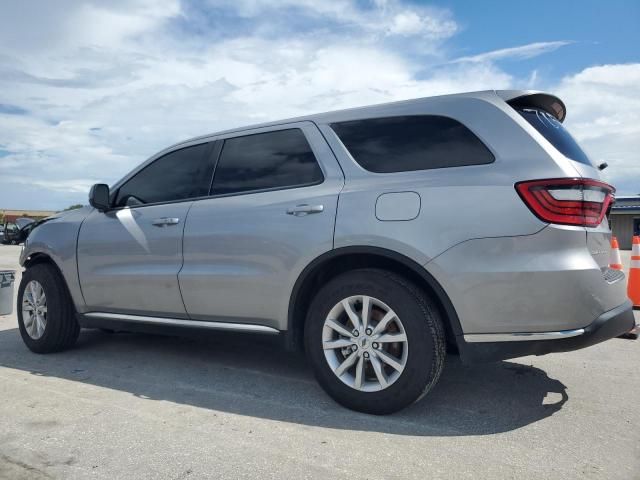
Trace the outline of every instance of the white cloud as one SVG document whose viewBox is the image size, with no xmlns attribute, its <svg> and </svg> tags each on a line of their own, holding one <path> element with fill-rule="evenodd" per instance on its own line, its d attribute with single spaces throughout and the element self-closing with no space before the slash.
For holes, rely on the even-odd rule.
<svg viewBox="0 0 640 480">
<path fill-rule="evenodd" d="M 81 3 L 75 0 L 60 0 L 53 2 L 46 0 L 30 0 L 22 2 L 8 2 L 4 4 L 0 22 L 0 46 L 9 51 L 17 52 L 40 53 L 45 50 L 51 53 L 62 52 L 73 54 L 72 49 L 86 47 L 122 47 L 129 38 L 158 28 L 168 19 L 180 14 L 179 0 L 111 0 L 107 3 L 96 0 L 88 0 Z"/>
<path fill-rule="evenodd" d="M 610 167 L 603 173 L 623 193 L 640 193 L 640 162 L 637 157 L 640 150 L 640 63 L 633 64 L 604 65 L 587 68 L 577 74 L 565 77 L 554 90 L 568 106 L 566 125 L 596 163 L 607 162 Z"/>
<path fill-rule="evenodd" d="M 566 41 L 553 41 L 551 42 L 538 42 L 520 46 L 500 49 L 487 52 L 471 56 L 460 57 L 452 62 L 457 63 L 467 62 L 476 63 L 493 62 L 498 60 L 511 59 L 528 59 L 556 50 L 573 42 Z"/>
<path fill-rule="evenodd" d="M 367 32 L 390 35 L 409 36 L 419 36 L 433 40 L 449 38 L 456 33 L 459 27 L 447 10 L 433 7 L 414 5 L 410 8 L 403 6 L 399 0 L 389 0 L 373 2 L 373 8 L 360 8 L 355 2 L 340 0 L 269 0 L 236 0 L 232 2 L 217 0 L 210 0 L 210 4 L 215 6 L 226 5 L 233 5 L 241 15 L 251 18 L 258 18 L 266 12 L 271 12 L 288 8 L 296 8 L 326 20 L 332 20 L 344 26 L 358 27 Z"/>
<path fill-rule="evenodd" d="M 422 16 L 414 11 L 401 11 L 393 16 L 392 22 L 388 29 L 388 33 L 392 35 L 410 36 L 413 35 L 422 35 L 433 38 L 448 38 L 455 34 L 458 29 L 457 24 L 453 21 L 426 15 Z"/>
</svg>

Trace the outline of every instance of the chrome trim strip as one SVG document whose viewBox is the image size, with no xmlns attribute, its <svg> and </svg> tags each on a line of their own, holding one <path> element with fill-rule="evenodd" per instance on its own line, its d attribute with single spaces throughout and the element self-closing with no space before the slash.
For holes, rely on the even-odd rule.
<svg viewBox="0 0 640 480">
<path fill-rule="evenodd" d="M 585 330 L 582 328 L 570 330 L 545 332 L 515 333 L 500 333 L 478 334 L 464 334 L 464 340 L 469 343 L 484 342 L 504 342 L 523 341 L 546 340 L 555 340 L 574 337 L 585 334 Z"/>
<path fill-rule="evenodd" d="M 249 324 L 192 320 L 142 316 L 101 312 L 91 312 L 83 314 L 87 317 L 117 320 L 139 323 L 157 324 L 174 326 L 203 328 L 217 330 L 278 334 L 278 330 L 271 327 L 261 325 Z"/>
</svg>

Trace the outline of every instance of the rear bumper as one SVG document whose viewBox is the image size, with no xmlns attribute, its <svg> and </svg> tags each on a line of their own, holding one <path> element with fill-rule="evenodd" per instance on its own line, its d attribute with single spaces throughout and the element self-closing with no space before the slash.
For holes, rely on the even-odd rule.
<svg viewBox="0 0 640 480">
<path fill-rule="evenodd" d="M 554 339 L 534 340 L 521 340 L 528 334 L 511 334 L 515 341 L 491 341 L 483 342 L 476 336 L 473 342 L 465 341 L 461 335 L 458 339 L 458 345 L 462 360 L 468 362 L 494 361 L 530 355 L 542 355 L 550 353 L 576 350 L 596 344 L 630 331 L 635 325 L 632 305 L 629 300 L 621 305 L 600 315 L 596 320 L 582 329 L 567 331 L 537 333 L 537 338 L 545 335 Z M 497 338 L 489 333 L 486 338 L 491 339 Z"/>
<path fill-rule="evenodd" d="M 601 269 L 603 247 L 589 247 L 585 241 L 586 232 L 575 227 L 549 226 L 535 234 L 526 236 L 474 239 L 455 246 L 426 264 L 426 268 L 446 292 L 458 316 L 462 334 L 474 334 L 537 332 L 558 332 L 581 329 L 595 318 L 621 305 L 627 298 L 626 283 L 623 276 L 611 279 L 607 270 Z"/>
</svg>

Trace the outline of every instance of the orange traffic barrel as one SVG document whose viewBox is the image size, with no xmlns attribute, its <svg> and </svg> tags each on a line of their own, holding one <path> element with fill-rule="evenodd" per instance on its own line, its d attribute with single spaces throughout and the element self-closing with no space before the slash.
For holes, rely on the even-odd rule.
<svg viewBox="0 0 640 480">
<path fill-rule="evenodd" d="M 635 308 L 640 308 L 640 236 L 634 236 L 633 239 L 632 252 L 628 283 L 628 296 L 631 300 Z"/>
</svg>

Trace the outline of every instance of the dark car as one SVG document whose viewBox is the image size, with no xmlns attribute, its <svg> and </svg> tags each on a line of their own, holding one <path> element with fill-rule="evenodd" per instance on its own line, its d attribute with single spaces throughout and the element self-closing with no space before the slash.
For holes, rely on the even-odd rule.
<svg viewBox="0 0 640 480">
<path fill-rule="evenodd" d="M 12 222 L 8 222 L 3 225 L 4 229 L 4 236 L 0 239 L 1 243 L 6 244 L 11 244 L 15 235 L 16 235 L 20 228 L 16 224 Z"/>
<path fill-rule="evenodd" d="M 1 241 L 5 244 L 17 245 L 23 243 L 35 226 L 37 226 L 42 221 L 37 221 L 27 218 L 19 218 L 12 222 L 5 223 L 4 228 L 4 236 Z"/>
</svg>

